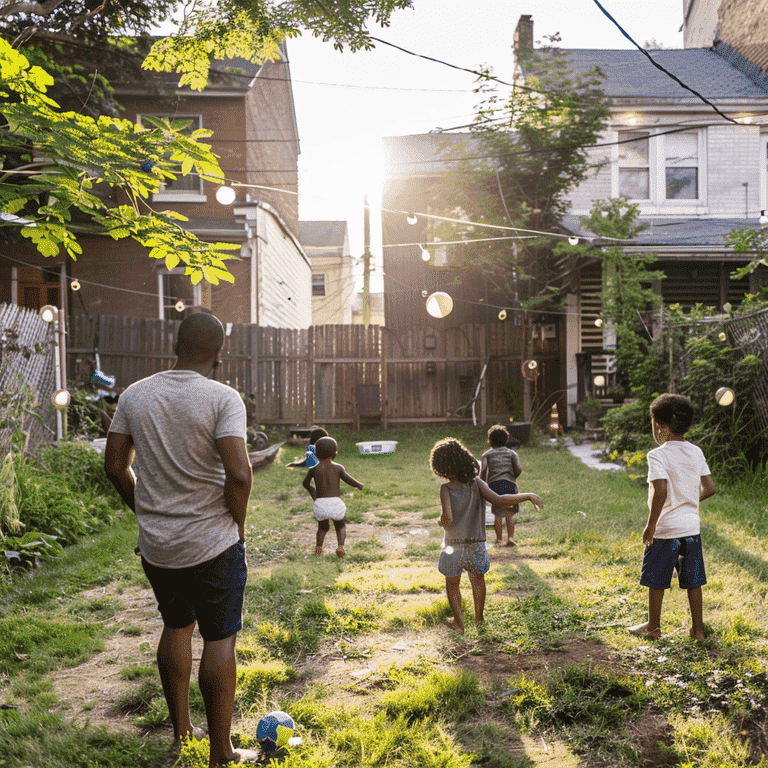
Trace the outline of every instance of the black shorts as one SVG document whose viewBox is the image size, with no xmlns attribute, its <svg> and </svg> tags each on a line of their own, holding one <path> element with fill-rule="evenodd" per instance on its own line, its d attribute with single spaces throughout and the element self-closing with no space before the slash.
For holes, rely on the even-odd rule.
<svg viewBox="0 0 768 768">
<path fill-rule="evenodd" d="M 178 569 L 160 568 L 149 563 L 142 557 L 142 566 L 153 589 L 164 624 L 169 629 L 182 629 L 196 620 L 203 640 L 214 641 L 225 639 L 242 629 L 242 610 L 247 572 L 245 541 L 241 540 L 211 560 L 191 567 Z"/>
<path fill-rule="evenodd" d="M 519 493 L 517 484 L 515 482 L 507 480 L 498 480 L 488 484 L 491 490 L 500 495 L 515 494 Z M 493 506 L 492 510 L 495 515 L 503 515 L 507 510 L 507 508 L 497 507 Z M 513 514 L 517 514 L 520 508 L 520 504 L 516 504 L 510 508 Z"/>
</svg>

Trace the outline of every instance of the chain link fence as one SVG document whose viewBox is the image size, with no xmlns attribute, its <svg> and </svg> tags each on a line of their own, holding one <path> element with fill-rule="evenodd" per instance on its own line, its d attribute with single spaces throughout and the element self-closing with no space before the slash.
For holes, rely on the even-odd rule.
<svg viewBox="0 0 768 768">
<path fill-rule="evenodd" d="M 56 412 L 51 403 L 51 396 L 55 389 L 55 377 L 54 356 L 56 352 L 53 324 L 45 323 L 36 312 L 11 304 L 1 303 L 0 308 L 0 456 L 4 456 L 10 449 L 14 435 L 23 434 L 24 451 L 34 452 L 39 445 L 56 441 Z"/>
</svg>

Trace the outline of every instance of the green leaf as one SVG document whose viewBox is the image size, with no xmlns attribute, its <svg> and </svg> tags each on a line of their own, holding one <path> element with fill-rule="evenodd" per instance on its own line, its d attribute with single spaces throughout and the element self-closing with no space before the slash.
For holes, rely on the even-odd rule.
<svg viewBox="0 0 768 768">
<path fill-rule="evenodd" d="M 168 254 L 165 258 L 166 267 L 169 271 L 174 269 L 178 265 L 180 261 L 178 255 L 174 254 Z"/>
</svg>

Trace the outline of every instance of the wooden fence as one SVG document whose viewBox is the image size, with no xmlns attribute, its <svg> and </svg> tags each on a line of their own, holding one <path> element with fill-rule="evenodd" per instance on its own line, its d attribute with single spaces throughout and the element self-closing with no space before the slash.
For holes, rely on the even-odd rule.
<svg viewBox="0 0 768 768">
<path fill-rule="evenodd" d="M 253 397 L 257 423 L 275 425 L 343 424 L 353 422 L 355 387 L 360 384 L 379 384 L 385 424 L 473 419 L 470 406 L 484 363 L 489 365 L 474 411 L 479 423 L 502 419 L 523 420 L 523 384 L 522 373 L 524 326 L 499 321 L 488 325 L 476 324 L 438 330 L 423 328 L 396 334 L 381 326 L 342 325 L 318 326 L 300 331 L 234 324 L 226 325 L 227 337 L 217 378 Z M 70 377 L 85 384 L 90 380 L 97 350 L 103 372 L 116 376 L 119 388 L 174 364 L 173 345 L 179 322 L 107 316 L 75 316 L 70 317 L 68 347 Z M 535 355 L 555 383 L 559 379 L 558 339 L 536 341 Z"/>
</svg>

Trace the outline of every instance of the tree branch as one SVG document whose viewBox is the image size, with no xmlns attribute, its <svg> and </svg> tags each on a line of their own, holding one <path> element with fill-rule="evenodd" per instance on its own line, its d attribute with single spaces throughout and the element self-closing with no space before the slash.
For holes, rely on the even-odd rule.
<svg viewBox="0 0 768 768">
<path fill-rule="evenodd" d="M 60 5 L 65 1 L 63 0 L 50 0 L 44 3 L 36 2 L 12 2 L 6 5 L 0 6 L 0 17 L 6 17 L 18 14 L 26 13 L 38 16 L 48 16 Z"/>
</svg>

